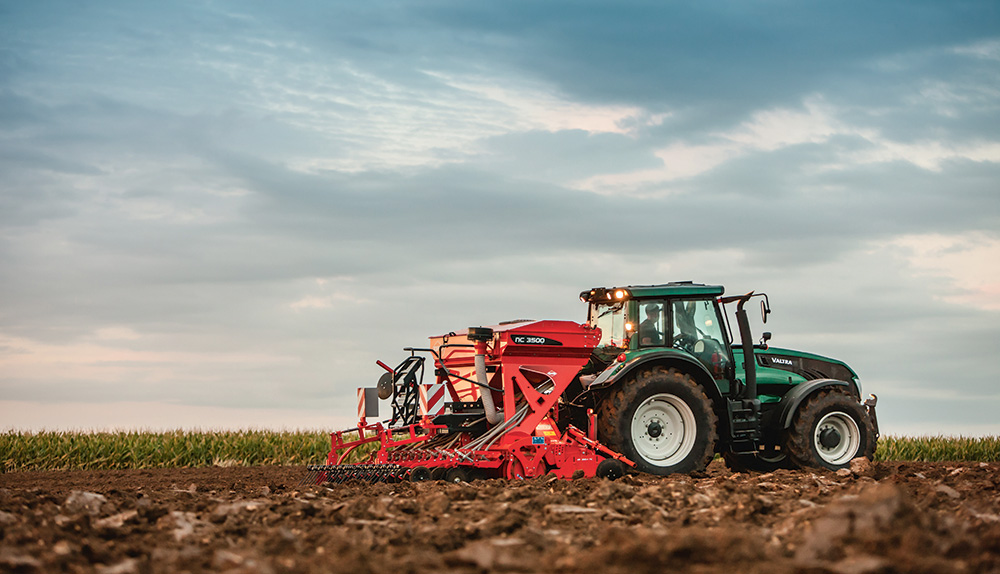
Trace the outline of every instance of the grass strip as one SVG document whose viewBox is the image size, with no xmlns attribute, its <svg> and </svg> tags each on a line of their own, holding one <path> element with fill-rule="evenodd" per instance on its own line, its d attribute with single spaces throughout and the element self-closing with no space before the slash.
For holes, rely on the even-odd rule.
<svg viewBox="0 0 1000 574">
<path fill-rule="evenodd" d="M 875 460 L 886 461 L 893 460 L 927 462 L 957 461 L 966 462 L 993 462 L 1000 461 L 1000 436 L 976 437 L 948 437 L 944 436 L 910 437 L 883 436 L 879 440 Z"/>
<path fill-rule="evenodd" d="M 130 431 L 114 432 L 43 432 L 29 433 L 9 431 L 0 435 L 0 470 L 7 472 L 44 470 L 90 470 L 222 466 L 299 465 L 325 463 L 330 444 L 329 433 L 321 431 L 277 431 L 255 430 L 221 431 L 178 431 L 156 433 Z M 882 436 L 876 452 L 876 461 L 918 461 L 993 462 L 1000 461 L 1000 437 L 910 437 Z M 357 463 L 375 444 L 357 450 L 350 459 Z"/>
<path fill-rule="evenodd" d="M 129 431 L 115 432 L 50 432 L 25 433 L 10 431 L 0 435 L 0 467 L 4 472 L 40 470 L 91 470 L 181 467 L 282 465 L 305 465 L 325 462 L 330 443 L 329 432 L 243 430 L 235 431 L 177 431 L 157 433 Z"/>
</svg>

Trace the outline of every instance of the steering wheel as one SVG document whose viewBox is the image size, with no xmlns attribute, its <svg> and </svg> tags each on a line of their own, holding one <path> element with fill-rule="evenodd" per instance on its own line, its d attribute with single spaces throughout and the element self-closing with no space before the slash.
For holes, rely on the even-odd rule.
<svg viewBox="0 0 1000 574">
<path fill-rule="evenodd" d="M 686 333 L 680 333 L 673 338 L 673 347 L 690 352 L 693 346 L 697 341 L 697 339 Z"/>
</svg>

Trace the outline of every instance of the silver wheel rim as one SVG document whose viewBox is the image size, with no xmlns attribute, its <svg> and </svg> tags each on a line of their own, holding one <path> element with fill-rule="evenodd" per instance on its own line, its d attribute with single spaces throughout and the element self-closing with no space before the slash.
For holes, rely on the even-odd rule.
<svg viewBox="0 0 1000 574">
<path fill-rule="evenodd" d="M 832 412 L 821 418 L 815 429 L 813 436 L 813 442 L 820 458 L 825 462 L 831 465 L 842 465 L 847 463 L 855 457 L 859 449 L 861 438 L 861 434 L 858 426 L 854 419 L 844 412 Z M 840 438 L 838 444 L 830 447 L 824 446 L 821 441 L 821 436 L 824 431 L 833 431 L 839 434 Z"/>
<path fill-rule="evenodd" d="M 696 437 L 696 425 L 694 413 L 684 401 L 672 394 L 662 393 L 650 397 L 643 401 L 634 412 L 631 423 L 631 433 L 633 445 L 640 456 L 653 465 L 662 467 L 673 466 L 684 460 L 693 449 Z"/>
</svg>

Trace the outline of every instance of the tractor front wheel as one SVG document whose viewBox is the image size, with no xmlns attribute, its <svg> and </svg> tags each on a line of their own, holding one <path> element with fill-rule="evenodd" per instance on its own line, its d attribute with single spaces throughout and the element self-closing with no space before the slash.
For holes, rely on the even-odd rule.
<svg viewBox="0 0 1000 574">
<path fill-rule="evenodd" d="M 797 464 L 804 467 L 819 467 L 835 470 L 848 467 L 851 460 L 858 457 L 873 458 L 876 440 L 875 433 L 864 406 L 849 394 L 838 391 L 822 391 L 804 403 L 797 412 L 787 433 L 786 442 L 789 457 Z"/>
<path fill-rule="evenodd" d="M 710 399 L 690 375 L 673 368 L 656 367 L 639 373 L 633 379 L 625 381 L 603 399 L 600 406 L 598 428 L 601 441 L 635 462 L 638 470 L 658 475 L 703 471 L 714 456 L 717 437 L 717 420 Z"/>
</svg>

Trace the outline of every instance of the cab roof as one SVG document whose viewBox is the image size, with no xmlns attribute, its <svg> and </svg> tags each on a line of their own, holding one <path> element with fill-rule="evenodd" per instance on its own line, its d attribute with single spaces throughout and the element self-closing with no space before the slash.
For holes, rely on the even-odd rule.
<svg viewBox="0 0 1000 574">
<path fill-rule="evenodd" d="M 598 302 L 620 299 L 616 294 L 620 291 L 626 291 L 628 298 L 650 298 L 696 296 L 721 296 L 725 290 L 723 286 L 701 284 L 690 281 L 679 281 L 653 285 L 638 285 L 614 287 L 597 287 L 583 292 L 579 295 L 583 301 Z"/>
</svg>

